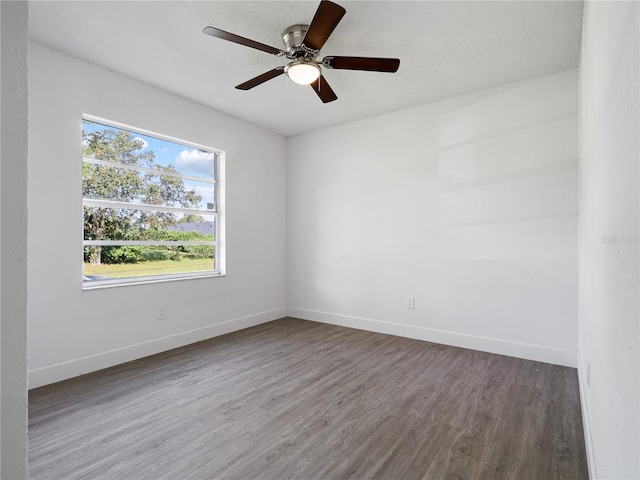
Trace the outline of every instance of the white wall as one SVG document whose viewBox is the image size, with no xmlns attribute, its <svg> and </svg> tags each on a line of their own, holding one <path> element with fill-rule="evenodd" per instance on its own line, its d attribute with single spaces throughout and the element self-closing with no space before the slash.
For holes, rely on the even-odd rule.
<svg viewBox="0 0 640 480">
<path fill-rule="evenodd" d="M 210 337 L 286 315 L 286 217 L 286 140 L 282 137 L 117 74 L 32 43 L 29 61 L 29 265 L 29 385 L 33 387 Z M 220 149 L 226 151 L 226 277 L 123 287 L 82 292 L 81 287 L 82 251 L 81 155 L 81 121 L 83 112 L 89 114 Z M 161 321 L 154 319 L 158 303 L 167 304 L 168 319 Z"/>
<path fill-rule="evenodd" d="M 27 194 L 27 86 L 28 10 L 26 2 L 12 2 L 2 1 L 0 5 L 0 119 L 0 215 L 2 220 L 0 230 L 0 269 L 1 273 L 0 308 L 0 477 L 4 479 L 27 478 L 27 337 Z"/>
<path fill-rule="evenodd" d="M 574 69 L 294 137 L 289 141 L 288 216 L 289 315 L 560 364 L 575 366 L 577 343 L 577 73 Z M 415 310 L 405 308 L 405 296 L 415 296 Z"/>
<path fill-rule="evenodd" d="M 581 96 L 580 221 L 580 296 L 579 329 L 580 373 L 584 417 L 589 428 L 587 440 L 592 478 L 604 479 L 640 479 L 640 427 L 639 414 L 640 406 L 639 383 L 640 376 L 639 335 L 640 309 L 639 200 L 639 118 L 640 112 L 639 89 L 639 4 L 635 2 L 585 2 L 580 73 Z"/>
</svg>

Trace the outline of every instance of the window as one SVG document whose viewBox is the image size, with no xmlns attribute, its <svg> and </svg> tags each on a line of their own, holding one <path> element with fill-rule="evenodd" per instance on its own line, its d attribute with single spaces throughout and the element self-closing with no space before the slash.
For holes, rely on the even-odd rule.
<svg viewBox="0 0 640 480">
<path fill-rule="evenodd" d="M 83 288 L 216 275 L 221 275 L 219 239 L 220 223 L 220 152 L 210 148 L 176 140 L 84 115 L 82 132 L 83 168 Z"/>
</svg>

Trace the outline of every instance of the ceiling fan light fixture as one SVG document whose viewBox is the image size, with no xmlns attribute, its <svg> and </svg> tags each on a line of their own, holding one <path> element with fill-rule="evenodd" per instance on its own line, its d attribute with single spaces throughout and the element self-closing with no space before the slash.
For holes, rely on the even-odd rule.
<svg viewBox="0 0 640 480">
<path fill-rule="evenodd" d="M 306 61 L 297 61 L 285 66 L 285 74 L 293 81 L 301 85 L 308 85 L 318 79 L 321 73 L 320 67 L 314 63 Z"/>
</svg>

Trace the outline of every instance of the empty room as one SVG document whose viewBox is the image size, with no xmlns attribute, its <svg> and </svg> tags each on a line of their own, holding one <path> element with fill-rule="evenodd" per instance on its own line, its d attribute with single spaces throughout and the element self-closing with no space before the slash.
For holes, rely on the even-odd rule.
<svg viewBox="0 0 640 480">
<path fill-rule="evenodd" d="M 1 75 L 0 256 L 2 279 L 0 301 L 0 478 L 5 479 L 640 479 L 640 442 L 639 3 L 598 1 L 4 1 L 0 2 Z"/>
</svg>

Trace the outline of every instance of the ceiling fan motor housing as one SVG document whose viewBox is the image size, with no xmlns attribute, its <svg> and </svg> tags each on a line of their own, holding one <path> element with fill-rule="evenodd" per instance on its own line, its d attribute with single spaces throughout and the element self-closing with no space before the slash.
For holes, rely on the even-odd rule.
<svg viewBox="0 0 640 480">
<path fill-rule="evenodd" d="M 282 34 L 283 42 L 288 55 L 294 58 L 305 57 L 311 59 L 315 58 L 318 52 L 307 47 L 303 43 L 309 26 L 302 24 L 296 24 L 285 29 Z"/>
</svg>

